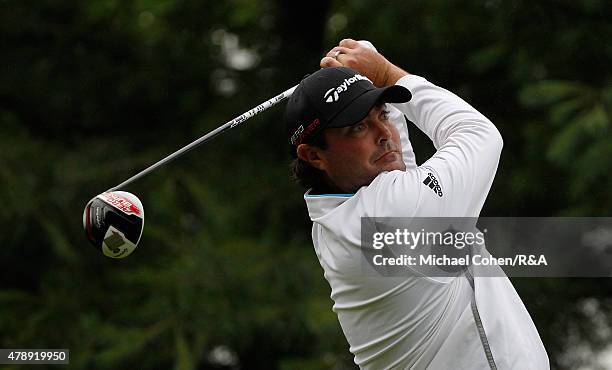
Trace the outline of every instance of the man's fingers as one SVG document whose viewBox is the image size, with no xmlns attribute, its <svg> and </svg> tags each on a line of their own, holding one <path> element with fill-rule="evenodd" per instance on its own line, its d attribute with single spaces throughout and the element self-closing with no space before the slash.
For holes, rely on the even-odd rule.
<svg viewBox="0 0 612 370">
<path fill-rule="evenodd" d="M 356 41 L 352 39 L 344 39 L 340 41 L 339 46 L 347 48 L 354 48 L 360 46 L 360 44 Z"/>
<path fill-rule="evenodd" d="M 355 62 L 355 56 L 360 53 L 355 49 L 362 48 L 370 49 L 370 48 L 353 39 L 344 39 L 340 41 L 339 46 L 332 48 L 320 62 L 320 66 L 323 68 L 345 66 L 352 66 Z"/>
<path fill-rule="evenodd" d="M 336 67 L 345 66 L 341 60 L 345 54 L 346 55 L 351 52 L 351 49 L 344 47 L 338 46 L 331 49 L 321 61 L 319 65 L 323 68 Z"/>
<path fill-rule="evenodd" d="M 370 42 L 366 40 L 359 40 L 358 43 L 361 46 L 371 50 L 375 52 L 377 52 L 377 50 L 374 45 Z"/>
<path fill-rule="evenodd" d="M 322 58 L 320 62 L 320 67 L 323 68 L 335 67 L 339 67 L 343 66 L 342 63 L 332 57 L 327 56 L 323 58 Z"/>
<path fill-rule="evenodd" d="M 327 57 L 331 57 L 338 56 L 342 54 L 349 54 L 351 50 L 351 49 L 344 47 L 339 46 L 332 48 L 326 55 Z"/>
</svg>

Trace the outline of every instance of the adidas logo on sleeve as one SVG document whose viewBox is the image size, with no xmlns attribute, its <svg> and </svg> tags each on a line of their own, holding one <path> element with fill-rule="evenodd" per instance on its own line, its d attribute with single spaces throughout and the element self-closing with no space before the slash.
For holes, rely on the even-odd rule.
<svg viewBox="0 0 612 370">
<path fill-rule="evenodd" d="M 428 173 L 428 177 L 424 179 L 423 184 L 427 185 L 430 189 L 431 189 L 440 197 L 444 196 L 443 195 L 441 188 L 438 181 L 435 176 L 432 173 Z"/>
</svg>

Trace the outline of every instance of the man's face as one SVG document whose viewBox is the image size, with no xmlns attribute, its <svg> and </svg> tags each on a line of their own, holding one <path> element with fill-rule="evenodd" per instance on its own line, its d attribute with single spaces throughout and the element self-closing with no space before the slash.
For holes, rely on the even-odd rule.
<svg viewBox="0 0 612 370">
<path fill-rule="evenodd" d="M 374 107 L 363 121 L 349 127 L 325 129 L 323 133 L 328 148 L 324 149 L 310 147 L 317 152 L 311 155 L 308 161 L 314 166 L 325 172 L 332 186 L 343 192 L 354 192 L 364 185 L 369 185 L 376 176 L 383 171 L 402 170 L 406 169 L 401 152 L 401 146 L 399 133 L 393 123 L 388 120 L 388 112 L 384 104 Z"/>
</svg>

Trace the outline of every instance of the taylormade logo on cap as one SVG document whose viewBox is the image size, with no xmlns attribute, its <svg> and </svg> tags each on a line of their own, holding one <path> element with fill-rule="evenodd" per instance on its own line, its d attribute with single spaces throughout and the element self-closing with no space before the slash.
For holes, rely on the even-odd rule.
<svg viewBox="0 0 612 370">
<path fill-rule="evenodd" d="M 343 92 L 347 91 L 350 86 L 357 81 L 362 80 L 366 80 L 372 82 L 368 78 L 359 74 L 355 74 L 353 77 L 346 79 L 338 86 L 330 89 L 325 93 L 323 98 L 326 103 L 330 103 L 335 102 L 339 100 L 339 95 Z"/>
</svg>

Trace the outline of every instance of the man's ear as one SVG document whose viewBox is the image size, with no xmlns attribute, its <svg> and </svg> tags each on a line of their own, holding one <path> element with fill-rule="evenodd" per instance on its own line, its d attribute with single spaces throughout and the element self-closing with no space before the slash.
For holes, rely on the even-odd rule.
<svg viewBox="0 0 612 370">
<path fill-rule="evenodd" d="M 296 150 L 298 158 L 308 163 L 312 166 L 320 170 L 324 171 L 327 167 L 327 162 L 323 154 L 323 149 L 307 144 L 299 144 Z"/>
</svg>

